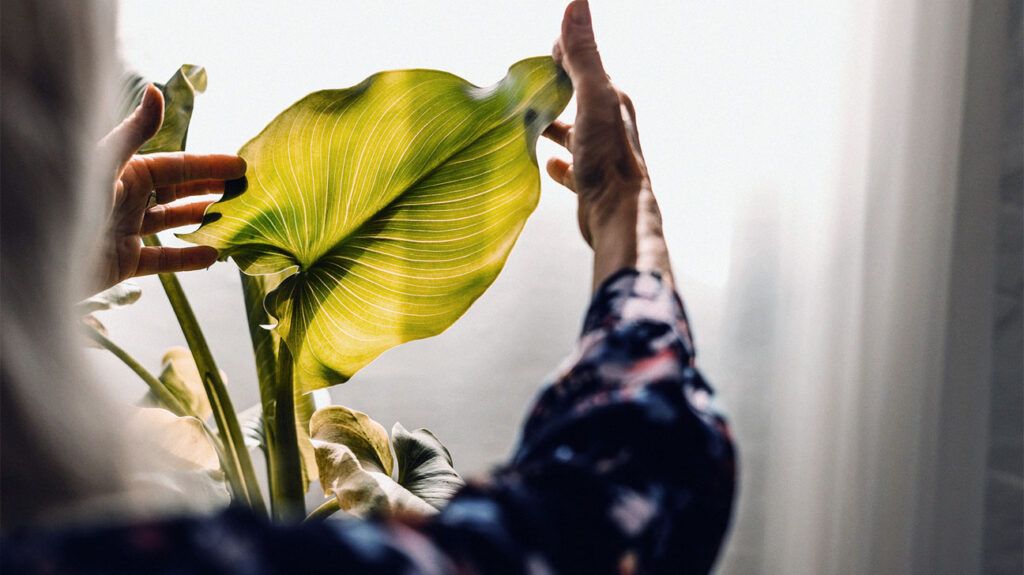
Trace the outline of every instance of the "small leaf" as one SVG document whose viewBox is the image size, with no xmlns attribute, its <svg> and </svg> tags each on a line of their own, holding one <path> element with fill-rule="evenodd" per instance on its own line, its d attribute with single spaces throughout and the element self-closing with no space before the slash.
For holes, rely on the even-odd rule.
<svg viewBox="0 0 1024 575">
<path fill-rule="evenodd" d="M 433 70 L 384 71 L 351 88 L 313 92 L 280 114 L 238 153 L 248 162 L 246 177 L 229 185 L 220 201 L 208 208 L 204 225 L 182 239 L 218 248 L 222 259 L 230 257 L 248 274 L 291 273 L 266 299 L 266 310 L 278 320 L 277 330 L 292 352 L 300 392 L 341 383 L 386 350 L 404 342 L 437 335 L 457 320 L 497 277 L 540 195 L 540 180 L 535 151 L 536 139 L 572 97 L 571 82 L 549 56 L 513 63 L 503 81 L 483 89 L 451 74 Z"/>
<path fill-rule="evenodd" d="M 163 92 L 165 103 L 164 120 L 158 133 L 143 146 L 139 153 L 179 151 L 184 150 L 196 94 L 204 92 L 207 86 L 207 74 L 203 67 L 184 63 L 165 84 L 154 84 Z M 121 116 L 126 117 L 139 105 L 147 81 L 137 74 L 129 74 L 123 81 L 121 105 Z"/>
<path fill-rule="evenodd" d="M 264 423 L 261 404 L 256 404 L 242 411 L 237 416 L 246 447 L 251 450 L 256 448 L 265 449 L 265 438 Z"/>
<path fill-rule="evenodd" d="M 195 414 L 204 420 L 210 417 L 212 410 L 201 376 L 191 354 L 187 349 L 180 347 L 173 347 L 166 352 L 162 360 L 163 368 L 159 378 L 176 397 Z M 222 378 L 226 379 L 226 375 L 221 371 Z"/>
<path fill-rule="evenodd" d="M 317 410 L 310 419 L 310 434 L 314 440 L 345 446 L 357 457 L 362 467 L 371 471 L 380 472 L 390 477 L 394 466 L 389 439 L 384 427 L 364 413 L 341 406 L 334 405 Z M 319 473 L 323 476 L 322 466 Z"/>
<path fill-rule="evenodd" d="M 455 471 L 450 453 L 432 432 L 423 428 L 409 432 L 399 423 L 395 423 L 392 430 L 392 438 L 399 469 L 398 483 L 437 509 L 443 507 L 465 483 L 459 474 Z"/>
<path fill-rule="evenodd" d="M 365 517 L 378 514 L 405 514 L 428 515 L 436 514 L 437 510 L 398 484 L 389 476 L 379 472 L 364 469 L 356 455 L 346 445 L 313 439 L 312 443 L 314 447 L 322 485 L 326 493 L 333 493 L 338 500 L 341 509 L 360 517 Z"/>
<path fill-rule="evenodd" d="M 94 329 L 102 335 L 106 337 L 110 337 L 108 331 L 103 323 L 92 314 L 87 314 L 81 318 L 81 322 L 86 326 Z M 103 346 L 90 337 L 86 336 L 83 339 L 87 347 L 98 349 L 104 349 Z"/>
<path fill-rule="evenodd" d="M 164 458 L 172 458 L 179 468 L 215 471 L 220 470 L 220 464 L 216 449 L 207 434 L 201 421 L 192 416 L 180 417 L 163 408 L 139 408 L 128 422 L 128 430 L 130 434 L 148 439 L 160 449 Z"/>
<path fill-rule="evenodd" d="M 84 300 L 75 305 L 76 312 L 81 315 L 85 315 L 98 311 L 103 311 L 133 304 L 141 297 L 142 291 L 138 285 L 130 281 L 125 281 L 111 287 Z"/>
</svg>

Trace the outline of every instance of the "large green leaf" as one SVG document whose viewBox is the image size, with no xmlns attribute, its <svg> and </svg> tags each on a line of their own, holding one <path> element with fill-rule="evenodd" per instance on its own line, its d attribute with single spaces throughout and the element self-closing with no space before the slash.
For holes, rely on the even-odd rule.
<svg viewBox="0 0 1024 575">
<path fill-rule="evenodd" d="M 231 256 L 245 272 L 255 275 L 295 270 L 266 300 L 294 357 L 296 387 L 303 392 L 343 382 L 385 350 L 406 341 L 436 335 L 452 324 L 495 279 L 539 196 L 540 182 L 534 147 L 538 136 L 572 97 L 570 81 L 548 56 L 518 61 L 499 84 L 482 89 L 448 73 L 423 69 L 377 73 L 353 88 L 312 93 L 283 112 L 239 152 L 248 161 L 248 174 L 208 210 L 203 227 L 183 239 L 216 247 L 224 258 Z"/>
</svg>

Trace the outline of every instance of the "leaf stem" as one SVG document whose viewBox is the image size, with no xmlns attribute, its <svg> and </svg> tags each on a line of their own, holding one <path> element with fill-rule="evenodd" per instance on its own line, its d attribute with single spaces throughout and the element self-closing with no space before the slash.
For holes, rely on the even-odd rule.
<svg viewBox="0 0 1024 575">
<path fill-rule="evenodd" d="M 264 407 L 265 424 L 270 424 L 274 440 L 268 447 L 270 467 L 273 512 L 275 519 L 286 521 L 298 521 L 305 515 L 305 498 L 302 474 L 302 463 L 298 444 L 293 373 L 293 360 L 285 342 L 281 340 L 278 347 L 277 362 L 277 385 L 273 387 L 274 396 L 269 411 Z"/>
<path fill-rule="evenodd" d="M 127 352 L 94 327 L 90 325 L 83 324 L 86 335 L 105 349 L 109 351 L 123 362 L 145 382 L 161 404 L 177 416 L 186 416 L 193 415 L 167 388 L 158 378 L 151 373 Z"/>
<path fill-rule="evenodd" d="M 228 465 L 223 443 L 202 418 L 189 407 L 178 400 L 162 381 L 151 373 L 127 352 L 94 327 L 84 323 L 85 335 L 94 341 L 117 357 L 131 369 L 146 383 L 157 399 L 164 407 L 179 417 L 186 416 L 194 417 L 202 423 L 203 430 L 213 445 L 220 461 L 225 470 L 226 479 L 233 490 L 241 490 L 240 480 L 237 474 L 232 472 L 232 467 Z"/>
<path fill-rule="evenodd" d="M 309 522 L 322 521 L 340 510 L 340 504 L 337 497 L 332 496 L 332 497 L 319 506 L 306 517 L 303 522 Z"/>
<path fill-rule="evenodd" d="M 224 441 L 227 475 L 236 474 L 240 479 L 239 488 L 234 494 L 258 513 L 265 514 L 266 509 L 249 453 L 245 445 L 238 420 L 224 382 L 190 304 L 175 273 L 158 274 L 203 380 L 204 387 L 213 410 L 214 419 Z M 161 246 L 159 239 L 155 235 L 144 237 L 146 246 Z"/>
</svg>

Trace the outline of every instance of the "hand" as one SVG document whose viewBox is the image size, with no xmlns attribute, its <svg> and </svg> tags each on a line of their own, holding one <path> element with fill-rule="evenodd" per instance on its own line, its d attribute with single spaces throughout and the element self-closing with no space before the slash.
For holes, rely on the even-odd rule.
<svg viewBox="0 0 1024 575">
<path fill-rule="evenodd" d="M 105 234 L 102 238 L 99 272 L 99 289 L 104 289 L 129 278 L 148 274 L 206 269 L 216 261 L 218 251 L 206 246 L 180 248 L 143 246 L 141 237 L 176 227 L 200 223 L 206 208 L 214 201 L 172 203 L 177 200 L 192 196 L 223 192 L 225 180 L 243 177 L 246 163 L 235 155 L 201 155 L 181 153 L 162 153 L 135 155 L 144 143 L 156 134 L 163 121 L 163 97 L 159 90 L 149 84 L 138 108 L 102 140 L 100 145 L 116 162 L 111 209 Z"/>
<path fill-rule="evenodd" d="M 572 163 L 555 157 L 548 161 L 547 170 L 551 177 L 578 194 L 578 219 L 582 236 L 595 251 L 594 287 L 623 267 L 658 270 L 671 286 L 672 280 L 666 247 L 662 234 L 661 216 L 652 192 L 649 177 L 640 146 L 633 104 L 626 95 L 614 87 L 604 69 L 593 33 L 589 5 L 586 0 L 576 0 L 567 6 L 560 35 L 554 47 L 553 57 L 567 72 L 572 80 L 577 98 L 577 117 L 573 126 L 556 120 L 545 132 L 545 136 L 565 147 L 572 155 Z"/>
</svg>

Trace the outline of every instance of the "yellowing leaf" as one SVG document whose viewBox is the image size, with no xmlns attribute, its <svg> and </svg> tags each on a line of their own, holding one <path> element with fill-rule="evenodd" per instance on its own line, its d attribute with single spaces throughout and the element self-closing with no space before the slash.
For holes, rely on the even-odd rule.
<svg viewBox="0 0 1024 575">
<path fill-rule="evenodd" d="M 201 228 L 183 239 L 216 247 L 224 258 L 231 256 L 247 274 L 264 274 L 293 271 L 267 298 L 266 305 L 294 357 L 297 390 L 307 391 L 343 382 L 384 351 L 403 342 L 435 335 L 449 327 L 495 279 L 539 197 L 540 179 L 535 154 L 535 140 L 572 97 L 569 79 L 549 57 L 527 59 L 512 65 L 503 81 L 483 89 L 447 73 L 428 70 L 384 71 L 349 89 L 316 91 L 287 109 L 239 151 L 249 164 L 245 180 L 236 182 L 218 203 L 209 208 Z"/>
<path fill-rule="evenodd" d="M 202 422 L 191 416 L 180 417 L 163 408 L 139 408 L 128 423 L 128 430 L 130 434 L 148 439 L 162 451 L 164 457 L 175 461 L 180 469 L 192 469 L 214 471 L 221 469 L 216 449 L 204 429 Z"/>
<path fill-rule="evenodd" d="M 436 514 L 437 510 L 398 484 L 389 476 L 379 472 L 364 469 L 356 455 L 345 445 L 313 439 L 313 443 L 320 472 L 320 479 L 325 493 L 333 494 L 338 500 L 341 509 L 360 517 L 376 514 L 406 514 L 427 515 Z"/>
<path fill-rule="evenodd" d="M 394 466 L 389 439 L 385 428 L 364 413 L 341 406 L 334 405 L 317 410 L 310 420 L 310 434 L 313 440 L 345 446 L 357 457 L 362 467 L 391 476 Z M 320 475 L 324 472 L 321 466 Z"/>
</svg>

